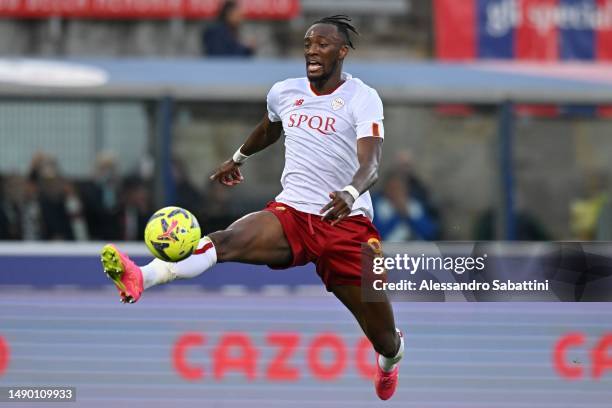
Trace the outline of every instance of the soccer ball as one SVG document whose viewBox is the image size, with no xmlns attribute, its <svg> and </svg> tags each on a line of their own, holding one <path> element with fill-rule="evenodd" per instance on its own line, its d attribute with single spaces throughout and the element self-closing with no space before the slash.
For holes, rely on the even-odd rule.
<svg viewBox="0 0 612 408">
<path fill-rule="evenodd" d="M 169 206 L 156 211 L 149 220 L 145 228 L 144 239 L 147 246 L 154 256 L 162 260 L 169 262 L 177 262 L 185 259 L 190 256 L 194 252 L 201 237 L 201 231 L 197 219 L 188 211 L 182 208 L 173 206 Z"/>
</svg>

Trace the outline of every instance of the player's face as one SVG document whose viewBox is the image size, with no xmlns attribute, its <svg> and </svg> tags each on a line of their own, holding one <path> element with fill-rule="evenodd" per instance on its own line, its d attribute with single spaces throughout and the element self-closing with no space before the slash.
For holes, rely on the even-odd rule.
<svg viewBox="0 0 612 408">
<path fill-rule="evenodd" d="M 323 81 L 329 78 L 332 74 L 338 70 L 339 64 L 344 58 L 348 52 L 348 48 L 335 26 L 327 24 L 316 24 L 308 29 L 304 38 L 304 54 L 306 62 L 306 68 L 307 76 L 310 81 Z"/>
</svg>

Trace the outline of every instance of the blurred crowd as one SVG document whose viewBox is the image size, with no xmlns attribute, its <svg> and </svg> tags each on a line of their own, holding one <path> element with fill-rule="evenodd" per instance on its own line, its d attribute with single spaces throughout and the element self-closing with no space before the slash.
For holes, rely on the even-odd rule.
<svg viewBox="0 0 612 408">
<path fill-rule="evenodd" d="M 0 176 L 0 240 L 95 240 L 100 241 L 141 240 L 149 217 L 155 209 L 152 180 L 137 174 L 120 177 L 116 155 L 105 151 L 98 154 L 89 179 L 77 180 L 64 176 L 55 157 L 38 152 L 33 157 L 26 175 L 11 174 Z M 384 240 L 397 242 L 416 240 L 432 241 L 444 238 L 440 211 L 432 199 L 429 190 L 416 173 L 411 152 L 407 150 L 396 153 L 390 166 L 373 192 L 373 202 L 376 216 L 374 222 Z M 203 189 L 192 183 L 181 161 L 173 160 L 172 165 L 176 201 L 174 205 L 190 209 L 208 232 L 225 228 L 245 211 L 232 205 L 230 190 L 218 183 L 210 183 Z M 486 210 L 476 222 L 474 239 L 483 240 L 495 239 L 495 213 Z M 548 235 L 527 215 L 520 215 L 519 239 L 530 240 L 548 239 Z"/>
<path fill-rule="evenodd" d="M 120 178 L 117 169 L 117 162 L 113 154 L 103 152 L 97 157 L 91 178 L 87 180 L 73 180 L 64 176 L 55 157 L 39 152 L 34 155 L 26 175 L 6 175 L 0 178 L 0 240 L 98 240 L 139 239 L 151 207 L 150 189 L 146 182 L 137 176 Z"/>
<path fill-rule="evenodd" d="M 8 174 L 0 177 L 0 240 L 98 240 L 105 241 L 142 239 L 147 220 L 155 209 L 152 179 L 135 174 L 122 177 L 119 172 L 117 158 L 113 153 L 103 152 L 98 155 L 93 166 L 91 176 L 83 180 L 76 180 L 65 176 L 57 159 L 51 155 L 40 152 L 33 156 L 26 175 Z M 418 240 L 434 240 L 440 238 L 439 212 L 431 200 L 428 190 L 415 174 L 410 151 L 398 153 L 393 164 L 373 197 L 376 214 L 376 224 L 384 239 L 397 241 Z M 245 211 L 232 206 L 230 191 L 218 183 L 209 183 L 203 189 L 191 182 L 187 172 L 180 160 L 173 160 L 172 169 L 175 186 L 176 205 L 191 210 L 208 232 L 226 227 Z"/>
<path fill-rule="evenodd" d="M 25 175 L 9 174 L 0 177 L 0 240 L 93 240 L 98 241 L 141 240 L 149 217 L 156 208 L 153 193 L 154 189 L 152 177 L 146 171 L 121 177 L 116 156 L 108 151 L 99 153 L 93 166 L 91 175 L 88 179 L 75 180 L 65 176 L 57 159 L 51 155 L 40 152 L 35 154 Z M 415 168 L 413 156 L 409 150 L 402 150 L 395 153 L 385 173 L 373 190 L 372 196 L 375 213 L 374 222 L 384 240 L 397 242 L 417 240 L 429 241 L 445 239 L 441 212 Z M 248 210 L 243 200 L 233 200 L 230 189 L 218 183 L 208 183 L 204 186 L 198 186 L 192 182 L 182 162 L 174 159 L 171 167 L 175 190 L 175 201 L 171 204 L 191 210 L 207 232 L 225 228 Z M 588 225 L 593 231 L 603 215 L 612 220 L 609 202 L 600 195 L 593 195 L 593 200 L 574 203 L 575 225 Z M 517 221 L 518 238 L 522 240 L 546 240 L 551 238 L 536 219 L 527 213 L 519 211 Z M 473 235 L 474 240 L 496 240 L 497 213 L 492 209 L 484 211 L 475 221 Z"/>
<path fill-rule="evenodd" d="M 384 240 L 397 242 L 415 240 L 436 240 L 441 238 L 440 218 L 438 209 L 432 200 L 428 189 L 416 174 L 412 153 L 407 149 L 396 153 L 391 165 L 380 183 L 378 192 L 373 195 L 374 212 L 375 212 L 374 222 Z"/>
<path fill-rule="evenodd" d="M 100 240 L 104 241 L 123 240 L 141 240 L 149 217 L 154 210 L 151 181 L 137 174 L 120 177 L 116 156 L 105 152 L 99 154 L 95 162 L 91 177 L 85 180 L 75 180 L 64 176 L 57 161 L 53 156 L 40 152 L 33 156 L 27 175 L 11 174 L 0 176 L 0 240 Z M 174 168 L 177 191 L 177 204 L 191 210 L 209 228 L 222 229 L 231 222 L 232 215 L 223 211 L 225 206 L 223 192 L 216 189 L 210 192 L 209 199 L 205 200 L 203 194 L 188 181 L 181 166 L 177 163 Z"/>
</svg>

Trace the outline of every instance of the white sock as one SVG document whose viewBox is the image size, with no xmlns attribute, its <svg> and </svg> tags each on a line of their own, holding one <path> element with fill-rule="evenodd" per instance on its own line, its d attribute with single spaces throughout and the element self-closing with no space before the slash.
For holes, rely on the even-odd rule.
<svg viewBox="0 0 612 408">
<path fill-rule="evenodd" d="M 404 353 L 404 339 L 399 329 L 396 329 L 400 337 L 400 346 L 398 351 L 394 357 L 389 358 L 379 354 L 378 363 L 381 369 L 386 372 L 390 372 L 394 370 L 397 365 L 402 358 Z"/>
<path fill-rule="evenodd" d="M 184 260 L 176 263 L 166 262 L 156 258 L 148 264 L 141 267 L 144 281 L 144 288 L 147 289 L 153 286 L 165 283 L 170 282 L 176 279 L 186 279 L 196 277 L 214 265 L 217 261 L 216 249 L 208 237 L 203 237 L 199 242 L 196 251 L 191 256 Z"/>
</svg>

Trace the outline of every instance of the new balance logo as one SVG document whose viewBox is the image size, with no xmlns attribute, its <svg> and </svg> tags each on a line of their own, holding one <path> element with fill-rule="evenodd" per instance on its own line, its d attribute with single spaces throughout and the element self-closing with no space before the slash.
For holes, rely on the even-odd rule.
<svg viewBox="0 0 612 408">
<path fill-rule="evenodd" d="M 294 106 L 301 106 L 303 104 L 304 100 L 305 99 L 299 99 L 295 101 Z"/>
</svg>

